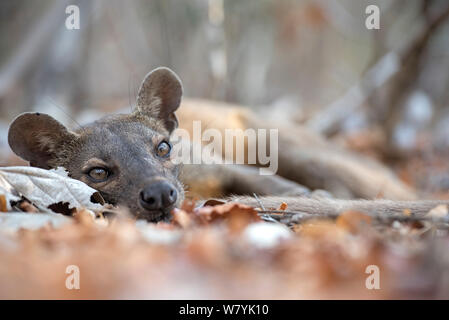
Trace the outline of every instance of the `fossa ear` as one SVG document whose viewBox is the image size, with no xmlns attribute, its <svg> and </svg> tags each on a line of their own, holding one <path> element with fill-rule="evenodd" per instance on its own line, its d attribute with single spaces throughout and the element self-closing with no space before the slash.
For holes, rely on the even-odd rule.
<svg viewBox="0 0 449 320">
<path fill-rule="evenodd" d="M 52 117 L 46 114 L 34 113 L 23 113 L 16 118 L 10 125 L 8 135 L 8 142 L 13 152 L 25 160 L 29 161 L 30 165 L 46 169 L 51 168 L 49 162 L 56 158 L 57 153 L 61 153 L 61 149 L 77 137 L 75 133 L 69 132 L 66 127 Z"/>
<path fill-rule="evenodd" d="M 165 127 L 170 133 L 178 127 L 178 121 L 174 113 L 178 108 L 180 104 L 183 91 L 182 84 L 178 76 L 171 70 L 165 67 L 160 67 L 147 74 L 142 83 L 138 92 L 137 101 L 137 112 L 146 116 L 156 118 L 163 122 Z"/>
</svg>

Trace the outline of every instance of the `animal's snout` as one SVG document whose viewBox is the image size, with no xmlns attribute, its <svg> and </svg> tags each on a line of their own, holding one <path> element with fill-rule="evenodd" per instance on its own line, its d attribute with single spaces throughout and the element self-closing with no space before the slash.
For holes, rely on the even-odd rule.
<svg viewBox="0 0 449 320">
<path fill-rule="evenodd" d="M 140 193 L 140 201 L 143 208 L 154 211 L 167 209 L 174 205 L 176 202 L 178 195 L 177 191 L 173 185 L 167 181 L 163 180 L 154 182 L 146 186 Z"/>
</svg>

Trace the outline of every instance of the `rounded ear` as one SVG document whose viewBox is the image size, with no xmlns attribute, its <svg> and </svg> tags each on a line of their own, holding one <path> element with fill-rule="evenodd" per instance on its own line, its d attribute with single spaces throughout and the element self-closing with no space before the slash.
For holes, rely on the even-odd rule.
<svg viewBox="0 0 449 320">
<path fill-rule="evenodd" d="M 56 155 L 61 153 L 63 146 L 77 138 L 75 134 L 68 131 L 66 127 L 56 120 L 47 114 L 33 113 L 23 113 L 16 118 L 10 125 L 8 135 L 8 142 L 13 152 L 25 160 L 29 161 L 32 166 L 48 169 L 51 167 L 49 163 L 56 158 Z"/>
<path fill-rule="evenodd" d="M 142 83 L 138 92 L 137 101 L 137 112 L 146 116 L 162 120 L 165 125 L 167 130 L 171 132 L 178 126 L 178 122 L 174 113 L 178 108 L 180 104 L 183 91 L 182 84 L 178 76 L 171 70 L 165 67 L 160 67 L 147 74 Z"/>
</svg>

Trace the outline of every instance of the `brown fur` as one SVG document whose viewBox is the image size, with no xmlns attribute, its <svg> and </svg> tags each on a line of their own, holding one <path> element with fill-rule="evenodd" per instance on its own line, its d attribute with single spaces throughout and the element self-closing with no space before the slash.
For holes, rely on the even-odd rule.
<svg viewBox="0 0 449 320">
<path fill-rule="evenodd" d="M 414 191 L 396 178 L 392 172 L 384 166 L 373 160 L 337 147 L 319 136 L 297 125 L 264 120 L 264 116 L 243 107 L 205 100 L 189 99 L 183 102 L 178 112 L 180 127 L 187 130 L 192 134 L 193 121 L 200 120 L 204 129 L 213 127 L 221 132 L 224 138 L 224 129 L 274 128 L 279 130 L 279 168 L 277 174 L 285 178 L 306 186 L 312 189 L 325 189 L 339 197 L 373 199 L 380 196 L 387 199 L 396 200 L 412 200 L 417 198 Z M 223 157 L 229 157 L 225 152 L 223 147 Z M 248 146 L 244 145 L 247 153 Z"/>
</svg>

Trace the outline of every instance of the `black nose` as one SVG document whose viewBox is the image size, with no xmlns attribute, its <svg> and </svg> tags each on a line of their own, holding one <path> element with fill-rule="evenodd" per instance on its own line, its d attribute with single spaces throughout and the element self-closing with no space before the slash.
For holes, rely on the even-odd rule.
<svg viewBox="0 0 449 320">
<path fill-rule="evenodd" d="M 141 204 L 145 209 L 150 210 L 160 210 L 167 209 L 175 203 L 177 199 L 177 192 L 173 185 L 167 181 L 158 181 L 150 184 L 143 189 L 140 194 L 140 200 Z"/>
</svg>

